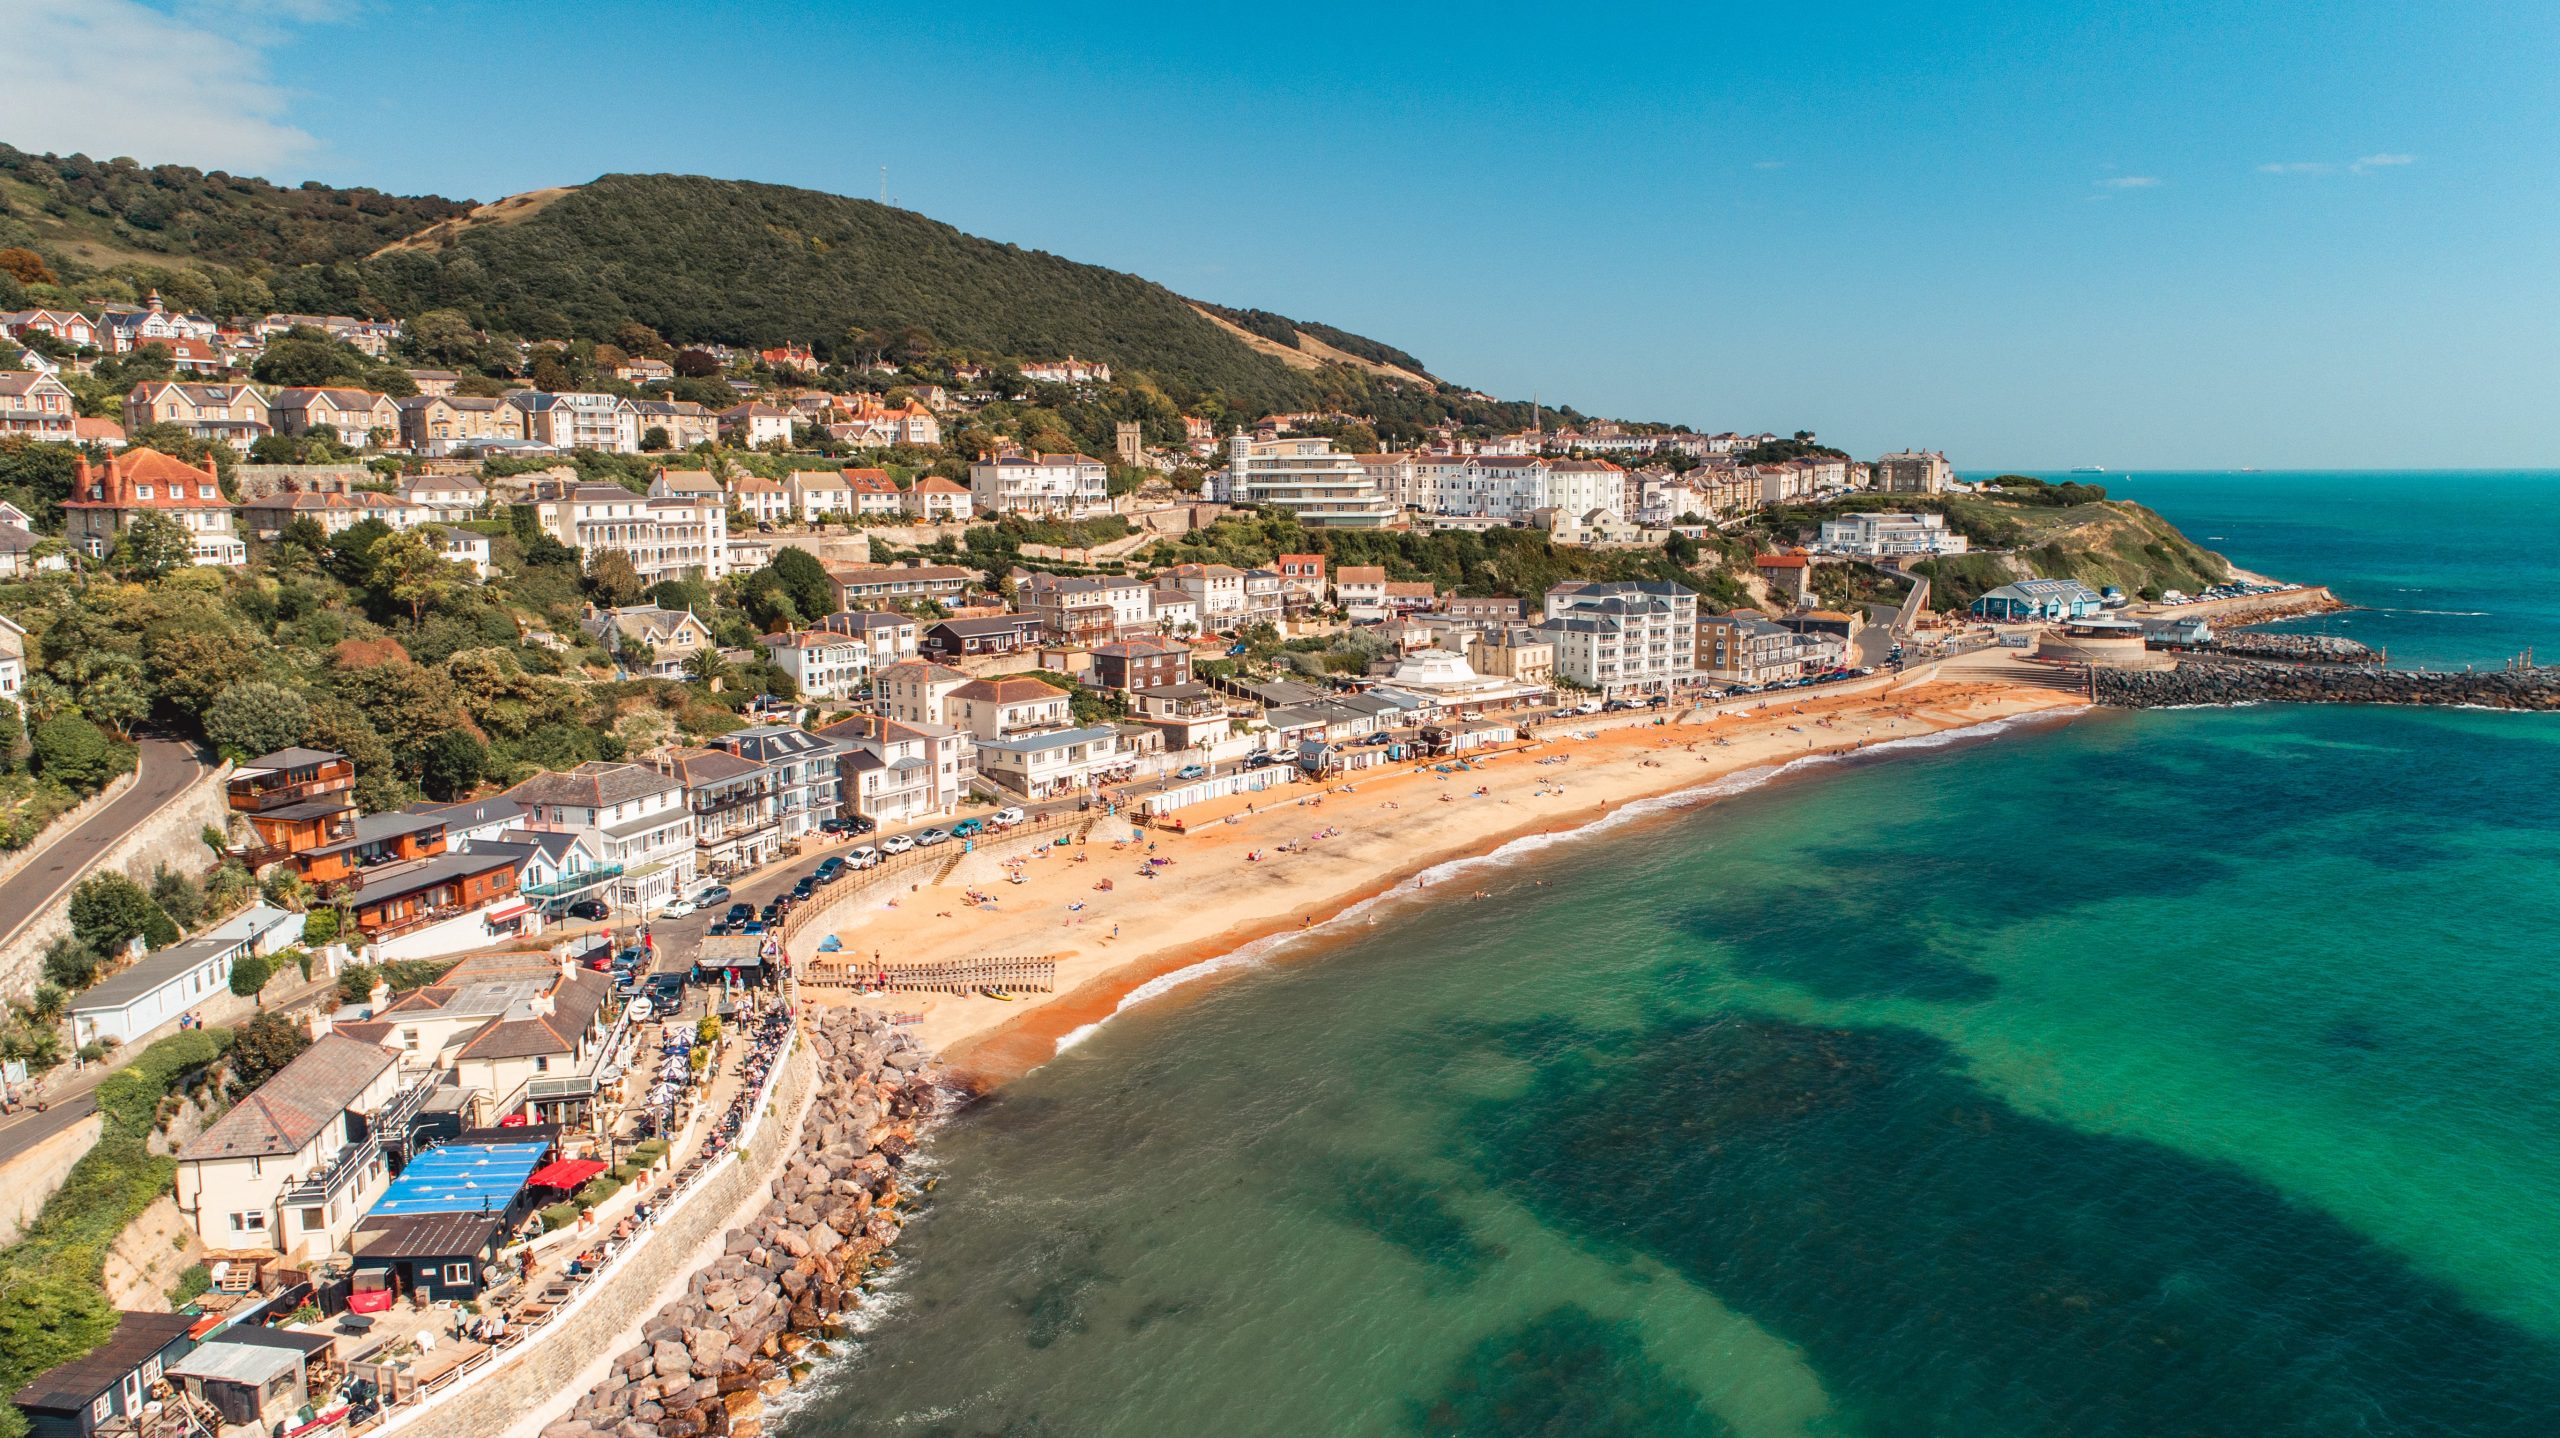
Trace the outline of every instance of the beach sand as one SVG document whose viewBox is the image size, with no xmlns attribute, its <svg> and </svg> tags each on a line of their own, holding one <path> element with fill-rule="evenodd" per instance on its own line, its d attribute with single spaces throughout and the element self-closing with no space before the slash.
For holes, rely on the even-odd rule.
<svg viewBox="0 0 2560 1438">
<path fill-rule="evenodd" d="M 1887 694 L 1786 701 L 1708 721 L 1556 733 L 1530 746 L 1505 748 L 1481 768 L 1443 775 L 1413 762 L 1367 771 L 1335 785 L 1299 784 L 1183 810 L 1188 833 L 1150 829 L 1134 843 L 1126 821 L 1104 817 L 1078 846 L 1002 845 L 964 858 L 941 882 L 873 890 L 794 942 L 792 958 L 805 961 L 824 932 L 836 932 L 846 952 L 896 963 L 999 957 L 1056 958 L 1057 992 L 1003 999 L 902 993 L 876 998 L 804 987 L 805 998 L 916 1016 L 915 1035 L 970 1082 L 990 1087 L 1050 1059 L 1064 1036 L 1109 1016 L 1138 986 L 1277 934 L 1308 930 L 1366 898 L 1411 889 L 1436 864 L 1490 852 L 1519 837 L 1576 830 L 1638 800 L 1698 788 L 1737 771 L 2031 714 L 2077 710 L 2083 702 L 2066 693 L 1994 683 L 1934 682 Z M 1506 879 L 1459 874 L 1421 891 L 1454 903 Z"/>
</svg>

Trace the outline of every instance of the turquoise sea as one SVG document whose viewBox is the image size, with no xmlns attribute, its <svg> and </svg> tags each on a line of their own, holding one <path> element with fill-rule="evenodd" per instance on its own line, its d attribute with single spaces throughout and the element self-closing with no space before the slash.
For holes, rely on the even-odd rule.
<svg viewBox="0 0 2560 1438">
<path fill-rule="evenodd" d="M 1474 868 L 1480 903 L 1388 901 L 1305 943 L 1130 1009 L 942 1130 L 932 1152 L 942 1180 L 857 1344 L 785 1405 L 787 1438 L 845 1434 L 2073 1435 L 2554 1435 L 2560 1425 L 2560 718 L 2477 712 L 2263 707 L 2087 717 L 1823 765 Z M 2560 533 L 2555 476 L 2219 475 L 2108 480 L 2254 569 L 2328 581 L 2390 628 L 2395 662 L 2494 663 L 2530 642 L 2560 647 L 2560 570 L 2535 549 Z"/>
</svg>

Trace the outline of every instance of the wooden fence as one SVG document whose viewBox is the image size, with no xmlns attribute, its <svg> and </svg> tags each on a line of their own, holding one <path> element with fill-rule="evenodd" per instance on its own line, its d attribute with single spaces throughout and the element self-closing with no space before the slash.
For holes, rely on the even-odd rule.
<svg viewBox="0 0 2560 1438">
<path fill-rule="evenodd" d="M 850 954 L 820 954 L 803 963 L 800 981 L 805 988 L 855 988 L 878 987 L 876 980 L 885 973 L 887 991 L 965 995 L 989 988 L 1033 992 L 1054 991 L 1056 960 L 1049 957 L 1004 957 L 924 963 L 877 964 Z"/>
</svg>

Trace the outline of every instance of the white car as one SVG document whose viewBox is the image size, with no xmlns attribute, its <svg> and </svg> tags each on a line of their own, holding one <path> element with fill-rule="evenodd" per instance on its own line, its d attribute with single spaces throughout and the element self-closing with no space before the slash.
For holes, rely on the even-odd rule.
<svg viewBox="0 0 2560 1438">
<path fill-rule="evenodd" d="M 914 839 L 904 834 L 894 834 L 884 837 L 879 846 L 880 852 L 885 855 L 894 855 L 906 852 L 916 847 Z"/>
<path fill-rule="evenodd" d="M 1026 816 L 1024 810 L 1018 807 L 1007 807 L 999 810 L 989 818 L 988 822 L 995 827 L 1010 827 L 1024 822 Z"/>
<path fill-rule="evenodd" d="M 867 845 L 848 850 L 844 856 L 848 867 L 859 869 L 865 869 L 875 866 L 883 860 L 879 850 Z"/>
<path fill-rule="evenodd" d="M 697 912 L 697 906 L 689 899 L 679 898 L 667 906 L 662 912 L 662 917 L 677 918 L 688 916 Z"/>
</svg>

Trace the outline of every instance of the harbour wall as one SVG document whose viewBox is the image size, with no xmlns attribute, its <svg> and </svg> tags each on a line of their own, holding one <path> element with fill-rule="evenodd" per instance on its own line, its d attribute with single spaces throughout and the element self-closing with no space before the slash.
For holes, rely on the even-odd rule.
<svg viewBox="0 0 2560 1438">
<path fill-rule="evenodd" d="M 2560 710 L 2560 668 L 2458 672 L 2389 669 L 2372 666 L 2298 665 L 2231 660 L 2200 663 L 2183 660 L 2175 669 L 2138 671 L 2099 669 L 2094 674 L 2095 700 L 2102 705 L 2130 709 L 2223 705 L 2268 702 L 2461 706 L 2542 711 Z"/>
</svg>

